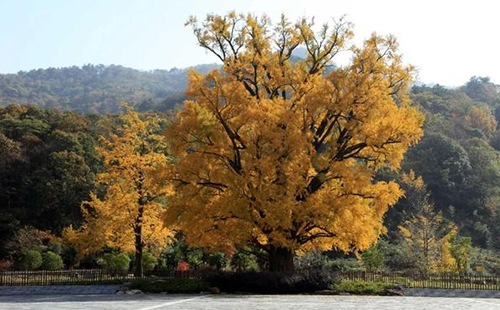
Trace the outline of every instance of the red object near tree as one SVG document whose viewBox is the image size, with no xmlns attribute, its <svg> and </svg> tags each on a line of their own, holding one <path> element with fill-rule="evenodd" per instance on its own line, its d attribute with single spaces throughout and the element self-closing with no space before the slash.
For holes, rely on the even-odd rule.
<svg viewBox="0 0 500 310">
<path fill-rule="evenodd" d="M 187 262 L 181 261 L 183 262 L 179 262 L 177 266 L 177 270 L 182 271 L 187 271 L 189 270 L 190 264 Z"/>
</svg>

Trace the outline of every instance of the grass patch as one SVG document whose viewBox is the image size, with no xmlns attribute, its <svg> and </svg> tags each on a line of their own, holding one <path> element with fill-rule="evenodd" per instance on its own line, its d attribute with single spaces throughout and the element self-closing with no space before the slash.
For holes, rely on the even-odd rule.
<svg viewBox="0 0 500 310">
<path fill-rule="evenodd" d="M 167 278 L 159 280 L 154 280 L 142 279 L 133 281 L 130 287 L 132 289 L 138 289 L 144 292 L 149 293 L 159 293 L 163 292 L 174 293 L 198 293 L 209 290 L 209 285 L 206 281 L 201 279 L 183 278 Z"/>
<path fill-rule="evenodd" d="M 336 292 L 341 293 L 347 293 L 357 295 L 384 295 L 387 289 L 395 288 L 395 285 L 387 283 L 379 282 L 374 282 L 358 280 L 344 280 L 339 283 L 333 285 L 332 287 Z"/>
</svg>

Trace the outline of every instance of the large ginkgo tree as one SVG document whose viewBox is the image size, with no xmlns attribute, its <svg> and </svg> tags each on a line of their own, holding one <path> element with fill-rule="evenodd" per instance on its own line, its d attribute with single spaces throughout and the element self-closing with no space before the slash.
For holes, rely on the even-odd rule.
<svg viewBox="0 0 500 310">
<path fill-rule="evenodd" d="M 405 151 L 422 137 L 423 116 L 409 103 L 408 90 L 412 77 L 412 66 L 403 66 L 395 38 L 373 35 L 360 47 L 350 46 L 349 41 L 353 36 L 351 24 L 340 20 L 314 31 L 313 23 L 304 18 L 292 24 L 284 16 L 274 25 L 267 16 L 241 15 L 231 12 L 224 16 L 209 15 L 200 25 L 194 17 L 189 20 L 200 46 L 212 53 L 223 63 L 222 69 L 203 75 L 190 71 L 186 105 L 166 132 L 177 163 L 175 180 L 177 195 L 168 208 L 165 218 L 166 225 L 180 228 L 192 245 L 227 251 L 248 245 L 268 255 L 270 271 L 292 271 L 294 254 L 309 249 L 335 249 L 347 252 L 367 249 L 386 231 L 381 220 L 384 214 L 403 194 L 396 182 L 373 181 L 374 172 L 383 167 L 398 169 Z M 340 52 L 351 53 L 349 64 L 337 64 L 334 57 Z M 306 52 L 304 58 L 297 57 L 294 52 L 299 48 Z"/>
</svg>

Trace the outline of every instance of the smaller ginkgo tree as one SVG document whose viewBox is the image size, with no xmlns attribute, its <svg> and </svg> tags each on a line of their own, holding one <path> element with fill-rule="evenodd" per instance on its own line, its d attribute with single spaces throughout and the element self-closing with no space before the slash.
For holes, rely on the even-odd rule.
<svg viewBox="0 0 500 310">
<path fill-rule="evenodd" d="M 161 133 L 160 122 L 159 118 L 142 116 L 126 105 L 127 113 L 121 116 L 121 127 L 114 133 L 100 139 L 102 147 L 97 150 L 103 158 L 105 171 L 98 175 L 98 182 L 106 189 L 103 198 L 92 192 L 90 200 L 82 203 L 82 211 L 85 222 L 83 226 L 76 230 L 70 227 L 65 230 L 64 235 L 68 242 L 74 245 L 81 256 L 98 252 L 106 246 L 120 249 L 125 252 L 135 252 L 134 276 L 142 276 L 143 272 L 142 261 L 144 248 L 159 248 L 168 243 L 172 232 L 162 224 L 161 216 L 165 210 L 166 200 L 172 192 L 172 188 L 163 180 L 169 180 L 165 176 L 169 170 L 169 159 L 167 155 L 167 148 Z"/>
</svg>

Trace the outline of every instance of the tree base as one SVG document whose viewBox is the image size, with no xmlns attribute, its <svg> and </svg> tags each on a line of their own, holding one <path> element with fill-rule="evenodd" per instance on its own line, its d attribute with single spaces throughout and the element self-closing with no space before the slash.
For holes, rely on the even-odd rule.
<svg viewBox="0 0 500 310">
<path fill-rule="evenodd" d="M 294 258 L 295 254 L 294 251 L 286 248 L 278 247 L 271 247 L 268 253 L 269 255 L 269 271 L 274 272 L 292 272 L 295 270 L 294 265 Z"/>
</svg>

